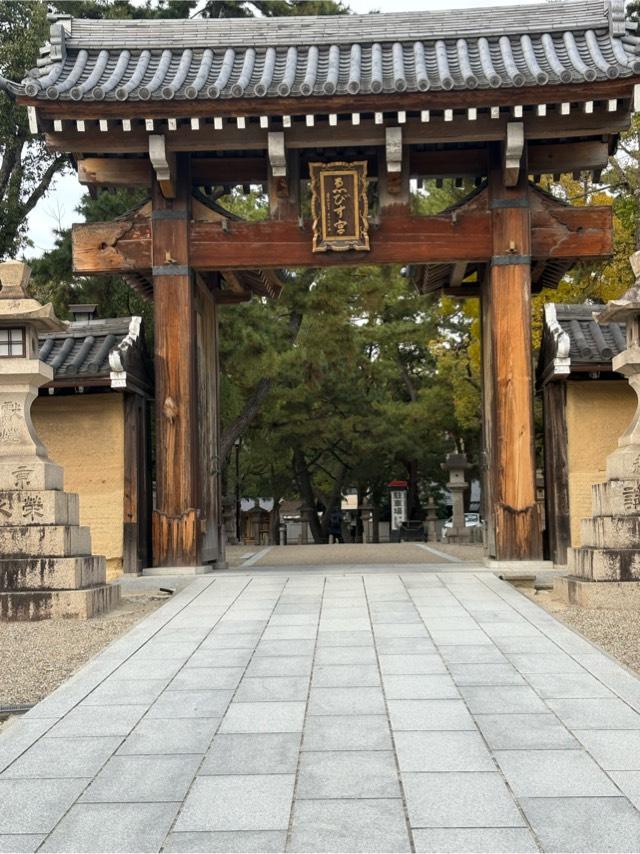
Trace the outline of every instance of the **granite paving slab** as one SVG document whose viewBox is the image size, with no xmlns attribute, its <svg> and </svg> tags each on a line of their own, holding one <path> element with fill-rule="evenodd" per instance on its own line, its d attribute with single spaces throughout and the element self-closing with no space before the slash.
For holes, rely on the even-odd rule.
<svg viewBox="0 0 640 854">
<path fill-rule="evenodd" d="M 411 844 L 402 803 L 400 799 L 326 799 L 310 800 L 297 800 L 294 804 L 291 833 L 287 850 L 293 852 L 366 852 L 411 852 Z"/>
<path fill-rule="evenodd" d="M 197 778 L 185 801 L 175 826 L 175 831 L 237 831 L 252 830 L 257 831 L 284 830 L 288 828 L 295 778 L 294 774 L 265 774 L 258 775 L 202 776 Z"/>
<path fill-rule="evenodd" d="M 241 852 L 241 854 L 271 854 L 271 852 L 281 852 L 285 850 L 287 831 L 219 831 L 217 832 L 174 832 L 169 835 L 163 847 L 163 851 L 176 853 L 205 852 L 214 854 L 232 852 Z"/>
<path fill-rule="evenodd" d="M 298 764 L 301 735 L 297 733 L 270 733 L 226 734 L 220 733 L 215 737 L 211 746 L 199 771 L 200 775 L 240 775 L 265 773 L 265 769 L 274 774 L 294 774 Z"/>
<path fill-rule="evenodd" d="M 322 572 L 245 570 L 198 577 L 163 606 L 106 649 L 0 737 L 0 854 L 4 851 L 390 851 L 638 851 L 640 833 L 640 680 L 490 572 L 463 563 L 445 568 L 433 563 L 423 570 L 323 568 Z"/>
<path fill-rule="evenodd" d="M 47 836 L 44 835 L 16 834 L 0 834 L 0 851 L 3 854 L 29 854 L 36 851 Z"/>
<path fill-rule="evenodd" d="M 39 850 L 49 852 L 86 852 L 90 854 L 105 852 L 157 852 L 171 826 L 179 807 L 179 803 L 120 803 L 86 804 L 82 803 L 73 806 L 48 837 Z"/>
<path fill-rule="evenodd" d="M 298 775 L 296 797 L 300 799 L 329 798 L 399 798 L 400 794 L 395 758 L 392 751 L 373 751 L 364 750 L 339 752 L 325 751 L 316 752 L 310 751 L 301 753 Z"/>
<path fill-rule="evenodd" d="M 96 776 L 80 798 L 80 803 L 141 803 L 180 802 L 185 798 L 200 763 L 200 756 L 191 754 L 174 754 L 145 756 L 135 755 L 120 755 L 112 757 Z"/>
<path fill-rule="evenodd" d="M 438 852 L 442 854 L 505 854 L 516 852 L 538 852 L 539 848 L 531 831 L 525 828 L 431 828 L 429 829 L 414 829 L 413 834 L 416 852 L 423 854 Z"/>
</svg>

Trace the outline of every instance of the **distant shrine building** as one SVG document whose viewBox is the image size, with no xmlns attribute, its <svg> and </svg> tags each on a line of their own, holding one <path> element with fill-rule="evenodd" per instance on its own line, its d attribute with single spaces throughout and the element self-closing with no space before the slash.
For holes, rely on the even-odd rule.
<svg viewBox="0 0 640 854">
<path fill-rule="evenodd" d="M 149 407 L 153 385 L 140 317 L 102 319 L 94 316 L 95 306 L 70 306 L 74 319 L 64 331 L 41 334 L 39 341 L 39 358 L 53 369 L 53 380 L 42 388 L 32 408 L 34 425 L 53 459 L 64 468 L 66 489 L 80 495 L 80 522 L 91 529 L 94 549 L 105 556 L 109 581 L 123 572 L 137 573 L 150 564 L 151 475 Z"/>
<path fill-rule="evenodd" d="M 637 405 L 637 398 L 626 379 L 612 369 L 612 360 L 627 348 L 625 323 L 612 322 L 600 324 L 594 319 L 604 306 L 549 304 L 545 306 L 542 343 L 537 372 L 537 386 L 543 402 L 544 418 L 545 473 L 549 556 L 557 565 L 567 564 L 567 549 L 582 546 L 581 520 L 591 515 L 592 485 L 606 480 L 606 457 L 615 450 L 624 427 L 632 421 Z"/>
<path fill-rule="evenodd" d="M 542 557 L 542 531 L 536 496 L 530 320 L 530 293 L 556 284 L 578 259 L 602 259 L 612 252 L 611 208 L 571 207 L 541 190 L 539 176 L 578 171 L 600 172 L 629 122 L 640 77 L 640 39 L 633 24 L 625 21 L 623 0 L 571 1 L 451 12 L 310 18 L 126 21 L 56 18 L 36 69 L 22 83 L 2 82 L 27 107 L 32 131 L 42 133 L 50 149 L 72 154 L 82 183 L 148 187 L 151 200 L 121 220 L 74 227 L 74 264 L 77 274 L 118 273 L 153 303 L 155 322 L 155 430 L 156 490 L 151 549 L 155 566 L 191 565 L 224 561 L 220 483 L 217 311 L 220 304 L 249 300 L 254 293 L 276 299 L 282 286 L 277 270 L 290 267 L 372 264 L 407 264 L 420 291 L 479 298 L 482 305 L 484 490 L 489 556 L 498 560 L 530 560 Z M 409 179 L 472 178 L 477 190 L 453 208 L 432 216 L 416 216 L 409 207 Z M 261 184 L 270 198 L 269 220 L 242 222 L 215 205 L 208 188 Z"/>
</svg>

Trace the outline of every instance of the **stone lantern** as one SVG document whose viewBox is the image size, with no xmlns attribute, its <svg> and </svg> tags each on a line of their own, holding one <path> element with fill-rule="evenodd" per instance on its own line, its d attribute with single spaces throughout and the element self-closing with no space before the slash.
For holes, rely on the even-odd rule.
<svg viewBox="0 0 640 854">
<path fill-rule="evenodd" d="M 425 523 L 426 523 L 427 541 L 435 542 L 438 538 L 437 529 L 437 524 L 438 520 L 437 513 L 437 506 L 433 495 L 429 495 L 427 503 Z"/>
<path fill-rule="evenodd" d="M 619 603 L 624 607 L 640 601 L 640 589 L 632 595 L 632 585 L 625 587 L 624 582 L 640 582 L 640 251 L 630 258 L 637 282 L 619 299 L 611 301 L 594 318 L 601 323 L 617 322 L 626 324 L 626 349 L 613 359 L 612 368 L 625 376 L 639 399 L 638 408 L 631 423 L 618 441 L 618 447 L 607 457 L 607 481 L 592 486 L 592 516 L 581 521 L 581 547 L 569 550 L 568 558 L 569 578 L 557 580 L 562 593 L 572 601 L 588 604 L 593 601 L 596 589 L 600 600 L 604 592 L 611 606 L 622 596 Z M 595 586 L 584 582 L 601 582 Z M 602 582 L 615 582 L 611 586 Z"/>
<path fill-rule="evenodd" d="M 470 467 L 465 454 L 454 452 L 447 455 L 446 459 L 441 468 L 449 473 L 449 479 L 446 485 L 452 496 L 452 527 L 447 530 L 447 541 L 453 543 L 465 543 L 471 540 L 471 530 L 465 526 L 464 493 L 468 488 L 465 478 L 465 473 Z"/>
<path fill-rule="evenodd" d="M 34 428 L 31 417 L 31 407 L 40 386 L 53 379 L 53 369 L 38 359 L 38 333 L 62 330 L 67 325 L 57 319 L 50 304 L 43 306 L 24 292 L 31 272 L 25 264 L 13 261 L 0 264 L 0 620 L 37 620 L 60 616 L 88 617 L 107 609 L 119 600 L 119 587 L 106 584 L 106 558 L 91 556 L 90 529 L 80 527 L 78 496 L 63 492 L 63 469 L 50 460 Z"/>
</svg>

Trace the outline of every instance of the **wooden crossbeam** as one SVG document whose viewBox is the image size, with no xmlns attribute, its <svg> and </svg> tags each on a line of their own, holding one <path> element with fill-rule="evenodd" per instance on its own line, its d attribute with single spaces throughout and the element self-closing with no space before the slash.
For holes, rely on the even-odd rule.
<svg viewBox="0 0 640 854">
<path fill-rule="evenodd" d="M 429 217 L 412 216 L 406 208 L 399 206 L 381 215 L 379 225 L 371 230 L 371 251 L 364 256 L 361 252 L 313 253 L 310 225 L 300 227 L 296 221 L 226 222 L 193 221 L 191 229 L 190 259 L 195 270 L 273 268 L 402 263 L 485 262 L 492 257 L 491 215 L 488 210 L 458 208 L 451 212 Z M 610 207 L 584 207 L 554 206 L 552 216 L 545 212 L 544 204 L 539 203 L 532 213 L 532 257 L 536 259 L 605 257 L 612 253 L 612 212 Z M 73 230 L 73 261 L 77 274 L 125 272 L 150 269 L 151 263 L 151 228 L 148 219 L 74 225 Z"/>
<path fill-rule="evenodd" d="M 584 170 L 604 169 L 608 161 L 609 151 L 608 142 L 598 139 L 571 143 L 533 144 L 528 146 L 528 170 L 530 174 L 550 174 L 572 172 L 577 168 Z M 487 148 L 481 144 L 474 147 L 454 149 L 413 150 L 409 152 L 409 170 L 411 177 L 421 178 L 440 177 L 479 177 L 487 174 Z M 259 184 L 267 182 L 269 165 L 267 156 L 243 157 L 216 157 L 192 157 L 192 182 L 194 186 L 222 184 Z M 77 161 L 78 178 L 82 184 L 102 186 L 151 186 L 152 172 L 147 157 L 141 155 L 132 157 L 86 157 Z M 369 174 L 375 174 L 375 159 L 370 158 Z"/>
<path fill-rule="evenodd" d="M 494 120 L 485 114 L 470 123 L 465 116 L 455 116 L 453 121 L 445 121 L 443 116 L 432 116 L 428 124 L 416 118 L 408 117 L 402 133 L 404 145 L 460 143 L 480 143 L 505 140 L 509 116 L 505 114 Z M 619 132 L 629 126 L 629 114 L 625 111 L 610 113 L 600 108 L 589 115 L 579 110 L 563 117 L 555 108 L 540 116 L 527 112 L 522 119 L 525 138 L 529 140 L 572 139 L 578 137 L 594 137 Z M 200 123 L 199 130 L 192 130 L 190 125 L 182 125 L 166 136 L 166 151 L 215 151 L 266 151 L 268 147 L 268 131 L 254 122 L 242 130 L 229 121 L 217 131 L 212 124 Z M 103 153 L 124 154 L 142 154 L 148 152 L 148 135 L 143 124 L 127 132 L 115 125 L 107 135 L 99 131 L 98 126 L 86 123 L 86 131 L 80 134 L 73 127 L 65 125 L 59 132 L 51 132 L 44 135 L 50 150 L 90 155 Z M 287 150 L 294 149 L 386 146 L 385 127 L 365 118 L 357 127 L 346 121 L 333 126 L 324 119 L 310 128 L 302 121 L 284 131 Z M 573 168 L 582 168 L 577 160 Z"/>
</svg>

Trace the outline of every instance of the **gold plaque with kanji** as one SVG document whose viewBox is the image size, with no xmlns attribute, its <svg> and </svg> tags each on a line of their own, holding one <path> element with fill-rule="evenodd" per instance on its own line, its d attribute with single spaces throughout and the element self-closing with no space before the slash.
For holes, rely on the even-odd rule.
<svg viewBox="0 0 640 854">
<path fill-rule="evenodd" d="M 312 252 L 341 251 L 352 250 L 369 251 L 367 185 L 367 161 L 356 162 L 310 163 L 313 225 Z"/>
</svg>

